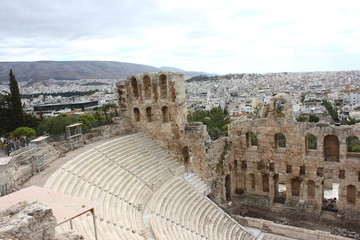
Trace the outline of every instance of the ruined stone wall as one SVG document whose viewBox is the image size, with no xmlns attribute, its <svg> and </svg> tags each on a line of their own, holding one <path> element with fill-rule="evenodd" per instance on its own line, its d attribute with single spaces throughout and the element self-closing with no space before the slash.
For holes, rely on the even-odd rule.
<svg viewBox="0 0 360 240">
<path fill-rule="evenodd" d="M 357 234 L 355 233 L 346 234 L 346 237 L 333 235 L 328 232 L 317 230 L 310 230 L 303 228 L 296 227 L 273 223 L 275 222 L 260 219 L 237 216 L 235 217 L 243 226 L 256 228 L 261 230 L 262 232 L 276 234 L 281 236 L 288 237 L 293 239 L 310 240 L 349 240 L 352 238 L 358 239 Z"/>
<path fill-rule="evenodd" d="M 315 215 L 319 215 L 323 206 L 324 190 L 329 180 L 331 187 L 333 182 L 339 184 L 339 193 L 335 211 L 346 214 L 348 219 L 359 219 L 360 201 L 360 175 L 359 154 L 347 152 L 347 139 L 350 135 L 359 137 L 359 126 L 331 126 L 325 123 L 298 123 L 293 115 L 291 98 L 286 94 L 277 94 L 270 102 L 268 118 L 248 121 L 234 122 L 230 125 L 228 138 L 222 138 L 216 141 L 212 141 L 207 133 L 206 128 L 202 123 L 186 123 L 186 104 L 184 84 L 184 79 L 182 73 L 166 72 L 158 73 L 147 73 L 129 76 L 126 80 L 117 83 L 117 89 L 122 116 L 126 117 L 134 129 L 143 131 L 149 135 L 160 145 L 185 164 L 187 171 L 195 172 L 199 176 L 213 188 L 215 199 L 219 201 L 232 200 L 233 195 L 240 194 L 246 195 L 249 202 L 259 206 L 270 207 L 276 202 L 282 202 L 290 209 Z M 279 187 L 281 186 L 287 190 L 281 194 Z M 316 137 L 310 144 L 309 138 Z"/>
<path fill-rule="evenodd" d="M 230 173 L 229 166 L 233 162 L 228 160 L 230 155 L 231 149 L 230 139 L 226 138 L 221 138 L 216 141 L 212 141 L 207 132 L 206 126 L 201 123 L 187 123 L 186 105 L 185 84 L 183 73 L 165 72 L 149 73 L 131 75 L 125 80 L 117 83 L 117 90 L 121 114 L 127 118 L 134 129 L 140 130 L 148 134 L 156 142 L 185 165 L 187 171 L 196 173 L 200 177 L 212 187 L 215 199 L 220 201 L 225 199 L 225 193 L 222 187 L 225 180 L 225 176 Z"/>
<path fill-rule="evenodd" d="M 291 208 L 312 214 L 320 214 L 322 208 L 326 180 L 339 184 L 339 193 L 336 205 L 339 214 L 345 214 L 342 217 L 352 220 L 360 218 L 360 153 L 347 153 L 347 138 L 351 136 L 360 137 L 360 125 L 352 126 L 332 126 L 326 123 L 308 123 L 296 122 L 291 111 L 291 99 L 284 94 L 276 96 L 271 102 L 269 118 L 263 119 L 233 122 L 228 130 L 233 146 L 232 158 L 235 166 L 233 171 L 231 193 L 244 193 L 252 201 L 259 201 L 255 204 L 271 207 L 274 202 L 281 201 Z M 276 109 L 277 100 L 285 100 L 285 117 L 280 117 Z M 286 185 L 286 196 L 280 196 L 279 189 L 280 184 Z M 251 142 L 256 134 L 257 144 Z M 285 138 L 285 147 L 283 138 L 279 137 L 282 133 Z M 315 141 L 310 142 L 311 137 L 316 137 Z M 316 149 L 308 149 L 313 147 L 316 142 Z"/>
<path fill-rule="evenodd" d="M 184 78 L 182 73 L 168 72 L 161 72 L 157 73 L 148 73 L 133 75 L 129 76 L 126 80 L 117 83 L 117 90 L 121 115 L 127 117 L 133 128 L 144 132 L 151 136 L 160 146 L 170 151 L 170 153 L 179 159 L 185 160 L 183 157 L 184 147 L 186 147 L 186 141 L 184 137 L 184 129 L 187 122 L 186 113 L 186 98 L 185 93 Z"/>
<path fill-rule="evenodd" d="M 55 149 L 51 144 L 45 144 L 37 147 L 31 146 L 25 147 L 15 152 L 10 155 L 10 160 L 8 164 L 0 166 L 0 184 L 2 187 L 0 195 L 4 195 L 15 191 L 20 189 L 23 183 L 24 183 L 32 176 L 36 173 L 37 161 L 40 159 L 47 164 L 53 161 L 59 157 L 61 153 Z M 7 188 L 5 192 L 3 188 Z"/>
<path fill-rule="evenodd" d="M 35 174 L 44 168 L 37 169 L 37 160 L 44 160 L 44 166 L 59 158 L 69 151 L 68 145 L 65 140 L 62 142 L 53 142 L 41 145 L 24 147 L 10 155 L 11 159 L 8 164 L 0 166 L 0 196 L 19 190 L 23 184 L 31 178 Z M 112 124 L 91 129 L 90 133 L 84 134 L 84 143 L 87 144 L 112 137 L 131 132 L 133 130 L 126 118 L 113 118 L 114 124 Z"/>
<path fill-rule="evenodd" d="M 114 117 L 112 119 L 114 123 L 115 124 L 111 124 L 91 129 L 89 133 L 83 135 L 85 145 L 86 144 L 87 144 L 116 136 L 117 136 L 128 133 L 133 131 L 127 119 L 122 117 Z"/>
</svg>

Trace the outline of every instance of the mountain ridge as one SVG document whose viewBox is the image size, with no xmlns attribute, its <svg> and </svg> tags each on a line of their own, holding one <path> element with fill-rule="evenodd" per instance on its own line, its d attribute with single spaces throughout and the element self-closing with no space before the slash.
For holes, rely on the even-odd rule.
<svg viewBox="0 0 360 240">
<path fill-rule="evenodd" d="M 0 62 L 0 82 L 4 82 L 8 81 L 9 70 L 12 69 L 18 81 L 23 81 L 32 80 L 36 81 L 47 80 L 52 78 L 58 80 L 94 79 L 119 79 L 124 78 L 129 75 L 138 73 L 160 71 L 160 69 L 151 66 L 139 64 L 122 62 L 108 61 L 37 61 L 35 62 Z"/>
<path fill-rule="evenodd" d="M 178 68 L 168 67 L 164 67 L 158 68 L 148 65 L 133 63 L 110 61 L 94 61 L 90 60 L 76 61 L 57 61 L 46 60 L 42 61 L 36 61 L 0 62 L 0 83 L 4 83 L 9 81 L 9 70 L 12 69 L 18 81 L 42 81 L 50 79 L 63 80 L 94 79 L 121 79 L 125 78 L 129 75 L 142 73 L 146 72 L 173 71 L 175 70 L 184 73 L 186 79 L 190 78 L 194 76 L 208 74 L 203 72 L 187 71 Z"/>
</svg>

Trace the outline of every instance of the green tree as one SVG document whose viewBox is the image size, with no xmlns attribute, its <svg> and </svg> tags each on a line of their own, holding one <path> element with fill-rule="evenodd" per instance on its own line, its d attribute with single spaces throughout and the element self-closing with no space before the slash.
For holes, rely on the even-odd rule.
<svg viewBox="0 0 360 240">
<path fill-rule="evenodd" d="M 208 112 L 206 111 L 196 111 L 193 113 L 188 115 L 188 121 L 191 122 L 203 122 L 208 116 Z"/>
<path fill-rule="evenodd" d="M 93 116 L 95 115 L 89 114 L 83 114 L 78 117 L 78 121 L 80 121 L 84 124 L 82 126 L 85 132 L 89 132 L 90 128 L 92 127 L 93 123 L 97 121 L 95 117 Z"/>
<path fill-rule="evenodd" d="M 10 94 L 10 101 L 11 105 L 10 107 L 11 111 L 11 115 L 9 115 L 9 117 L 11 121 L 11 128 L 14 129 L 23 126 L 24 122 L 24 115 L 22 106 L 21 101 L 20 93 L 17 81 L 11 69 L 10 68 L 9 76 L 10 84 L 9 82 Z"/>
<path fill-rule="evenodd" d="M 1 124 L 0 133 L 2 135 L 9 132 L 14 129 L 11 128 L 11 119 L 8 117 L 11 115 L 11 111 L 10 106 L 11 105 L 10 100 L 10 94 L 6 94 L 4 95 L 0 95 L 0 120 Z"/>
<path fill-rule="evenodd" d="M 256 133 L 252 132 L 250 134 L 250 145 L 253 146 L 258 146 L 258 142 Z"/>
<path fill-rule="evenodd" d="M 32 137 L 36 136 L 36 132 L 33 128 L 25 127 L 21 127 L 17 128 L 13 131 L 11 133 L 12 136 L 18 137 L 23 136 Z"/>
<path fill-rule="evenodd" d="M 312 114 L 309 116 L 309 122 L 319 122 L 319 117 L 316 116 Z"/>
<path fill-rule="evenodd" d="M 323 100 L 323 103 L 329 114 L 334 122 L 339 122 L 339 118 L 337 112 L 329 102 L 325 100 Z"/>
<path fill-rule="evenodd" d="M 188 121 L 191 122 L 201 122 L 205 125 L 207 125 L 207 130 L 211 138 L 216 139 L 220 137 L 228 134 L 228 124 L 230 123 L 230 119 L 229 115 L 220 108 L 214 108 L 209 111 L 196 111 L 188 116 Z"/>
<path fill-rule="evenodd" d="M 65 128 L 68 124 L 69 125 L 78 121 L 77 117 L 73 115 L 59 114 L 58 116 L 49 118 L 44 118 L 39 125 L 37 132 L 40 134 L 46 133 L 55 134 L 61 134 L 65 132 Z"/>
<path fill-rule="evenodd" d="M 315 135 L 311 134 L 310 133 L 307 137 L 307 141 L 308 149 L 312 150 L 316 150 L 317 148 L 317 139 Z"/>
<path fill-rule="evenodd" d="M 353 151 L 351 152 L 360 152 L 360 145 L 356 145 L 354 146 L 353 146 L 351 150 Z"/>
<path fill-rule="evenodd" d="M 304 103 L 305 97 L 306 96 L 302 94 L 301 97 L 301 103 Z"/>
<path fill-rule="evenodd" d="M 360 152 L 359 150 L 360 146 L 360 141 L 358 137 L 354 136 L 351 136 L 347 138 L 348 152 Z"/>
<path fill-rule="evenodd" d="M 108 111 L 113 108 L 116 108 L 116 105 L 115 104 L 107 103 L 109 104 L 105 104 L 100 107 L 100 108 L 104 113 L 106 119 L 108 119 Z"/>
<path fill-rule="evenodd" d="M 359 122 L 360 122 L 360 121 L 355 119 L 356 118 L 348 117 L 346 120 L 342 121 L 341 122 L 342 125 L 354 125 Z"/>
<path fill-rule="evenodd" d="M 296 118 L 297 122 L 307 122 L 308 118 L 306 115 L 307 114 L 300 114 L 302 115 L 298 115 L 300 116 Z"/>
</svg>

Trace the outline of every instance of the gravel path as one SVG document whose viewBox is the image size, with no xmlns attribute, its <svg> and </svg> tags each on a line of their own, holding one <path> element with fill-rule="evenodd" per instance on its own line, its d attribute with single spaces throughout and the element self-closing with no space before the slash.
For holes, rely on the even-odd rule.
<svg viewBox="0 0 360 240">
<path fill-rule="evenodd" d="M 116 136 L 111 138 L 101 140 L 93 143 L 87 144 L 82 147 L 79 148 L 72 151 L 67 152 L 64 157 L 61 157 L 52 162 L 46 166 L 44 170 L 39 173 L 36 174 L 29 179 L 22 187 L 23 188 L 29 187 L 34 185 L 36 186 L 43 187 L 50 176 L 65 163 L 74 158 L 82 153 L 87 151 L 95 147 L 115 139 L 119 137 L 120 136 Z"/>
</svg>

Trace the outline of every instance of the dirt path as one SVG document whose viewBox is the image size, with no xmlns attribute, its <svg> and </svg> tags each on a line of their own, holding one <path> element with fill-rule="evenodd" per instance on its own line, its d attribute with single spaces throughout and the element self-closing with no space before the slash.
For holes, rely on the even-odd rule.
<svg viewBox="0 0 360 240">
<path fill-rule="evenodd" d="M 59 158 L 47 165 L 43 171 L 32 176 L 22 187 L 23 188 L 29 187 L 34 185 L 36 186 L 43 187 L 50 176 L 65 163 L 79 155 L 95 147 L 115 139 L 119 137 L 120 136 L 116 136 L 111 138 L 101 140 L 93 143 L 91 143 L 79 148 L 72 151 L 67 152 L 64 157 Z"/>
</svg>

